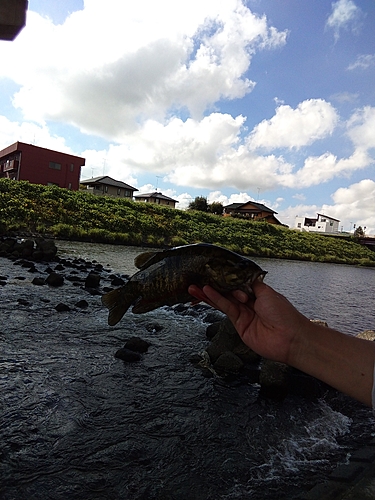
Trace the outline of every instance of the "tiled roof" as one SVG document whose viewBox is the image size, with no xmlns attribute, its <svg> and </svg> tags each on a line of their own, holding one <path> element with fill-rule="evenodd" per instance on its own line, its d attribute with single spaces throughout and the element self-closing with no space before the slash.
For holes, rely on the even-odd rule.
<svg viewBox="0 0 375 500">
<path fill-rule="evenodd" d="M 98 177 L 97 177 L 80 181 L 80 184 L 88 185 L 93 184 L 97 184 L 113 186 L 115 187 L 122 188 L 134 191 L 138 191 L 139 190 L 121 181 L 118 181 L 108 176 L 100 176 Z"/>
</svg>

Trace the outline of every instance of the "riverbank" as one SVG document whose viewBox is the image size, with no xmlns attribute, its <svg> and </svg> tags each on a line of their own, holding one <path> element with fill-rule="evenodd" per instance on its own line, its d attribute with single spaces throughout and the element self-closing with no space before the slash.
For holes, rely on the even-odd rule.
<svg viewBox="0 0 375 500">
<path fill-rule="evenodd" d="M 358 243 L 353 239 L 330 238 L 311 233 L 303 233 L 281 226 L 260 222 L 255 222 L 229 217 L 224 217 L 197 211 L 183 211 L 148 203 L 133 202 L 125 199 L 97 196 L 83 192 L 75 192 L 52 186 L 34 185 L 24 181 L 18 182 L 0 178 L 0 234 L 18 233 L 23 232 L 70 240 L 163 248 L 201 242 L 213 243 L 250 257 L 263 257 L 318 262 L 326 262 L 375 267 L 375 252 Z"/>
</svg>

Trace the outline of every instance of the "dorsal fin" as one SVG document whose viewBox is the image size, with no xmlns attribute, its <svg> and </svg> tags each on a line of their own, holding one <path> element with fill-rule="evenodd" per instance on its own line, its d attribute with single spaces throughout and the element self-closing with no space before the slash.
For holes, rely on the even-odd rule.
<svg viewBox="0 0 375 500">
<path fill-rule="evenodd" d="M 135 257 L 134 261 L 134 265 L 139 269 L 140 269 L 145 265 L 147 261 L 153 257 L 158 252 L 152 251 L 148 251 L 150 252 L 145 252 L 140 254 Z"/>
</svg>

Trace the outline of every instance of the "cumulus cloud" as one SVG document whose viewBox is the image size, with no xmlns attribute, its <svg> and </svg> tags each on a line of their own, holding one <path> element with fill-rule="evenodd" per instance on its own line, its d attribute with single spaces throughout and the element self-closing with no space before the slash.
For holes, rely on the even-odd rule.
<svg viewBox="0 0 375 500">
<path fill-rule="evenodd" d="M 347 125 L 348 127 L 348 134 L 356 147 L 362 150 L 366 151 L 372 148 L 375 148 L 375 136 L 374 132 L 375 128 L 375 107 L 365 106 L 364 108 L 356 111 L 349 120 Z"/>
<path fill-rule="evenodd" d="M 0 61 L 7 66 L 7 76 L 21 85 L 12 102 L 31 120 L 61 120 L 75 125 L 85 132 L 94 133 L 112 140 L 122 140 L 125 134 L 136 131 L 146 119 L 164 120 L 174 109 L 184 109 L 194 118 L 198 118 L 219 100 L 240 98 L 253 89 L 255 83 L 244 76 L 250 65 L 253 54 L 258 50 L 274 48 L 286 44 L 287 31 L 281 32 L 268 25 L 266 18 L 255 15 L 239 0 L 216 3 L 212 0 L 193 0 L 187 4 L 171 0 L 128 2 L 109 0 L 104 4 L 97 0 L 84 3 L 86 8 L 70 15 L 62 25 L 55 26 L 52 22 L 31 11 L 28 17 L 28 29 L 23 31 L 6 54 L 1 54 Z"/>
<path fill-rule="evenodd" d="M 351 29 L 354 33 L 358 28 L 359 20 L 362 14 L 361 9 L 356 5 L 354 1 L 350 0 L 339 0 L 332 4 L 332 12 L 328 18 L 326 23 L 326 27 L 333 29 L 336 41 L 339 38 L 341 29 Z"/>
<path fill-rule="evenodd" d="M 248 144 L 250 149 L 264 148 L 270 150 L 281 148 L 297 149 L 303 146 L 311 144 L 317 140 L 323 138 L 332 133 L 338 121 L 338 116 L 336 111 L 331 104 L 321 99 L 311 99 L 301 102 L 295 110 L 288 105 L 281 105 L 276 110 L 276 114 L 269 120 L 264 120 L 256 126 L 250 135 Z"/>
<path fill-rule="evenodd" d="M 329 213 L 334 217 L 340 219 L 348 228 L 348 223 L 352 222 L 359 226 L 366 227 L 367 234 L 375 234 L 375 214 L 374 210 L 375 190 L 375 181 L 370 179 L 363 179 L 360 182 L 353 184 L 346 188 L 339 188 L 332 196 L 335 205 L 323 205 L 321 209 Z"/>
<path fill-rule="evenodd" d="M 366 234 L 371 235 L 375 235 L 375 215 L 374 210 L 375 188 L 375 180 L 365 179 L 347 187 L 337 189 L 331 196 L 334 203 L 330 204 L 316 205 L 300 204 L 288 207 L 280 211 L 278 217 L 281 221 L 291 227 L 295 227 L 295 216 L 316 217 L 316 213 L 322 213 L 337 219 L 340 221 L 340 230 L 348 231 L 353 228 L 353 224 L 359 226 L 366 227 Z"/>
</svg>

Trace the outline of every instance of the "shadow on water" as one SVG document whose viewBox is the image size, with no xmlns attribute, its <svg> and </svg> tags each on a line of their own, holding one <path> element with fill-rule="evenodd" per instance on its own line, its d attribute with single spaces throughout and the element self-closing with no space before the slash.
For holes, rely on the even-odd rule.
<svg viewBox="0 0 375 500">
<path fill-rule="evenodd" d="M 2 288 L 0 339 L 0 387 L 2 395 L 0 438 L 1 500 L 52 499 L 152 499 L 165 500 L 256 499 L 289 498 L 326 477 L 337 464 L 345 461 L 348 453 L 369 439 L 373 424 L 371 411 L 346 397 L 330 391 L 321 399 L 313 401 L 290 396 L 280 404 L 258 399 L 259 387 L 253 384 L 225 381 L 217 377 L 206 378 L 190 364 L 188 357 L 206 348 L 205 325 L 199 316 L 181 316 L 166 308 L 139 316 L 128 313 L 114 329 L 107 326 L 107 314 L 100 304 L 99 298 L 68 282 L 56 290 L 31 285 L 29 277 L 22 281 L 15 279 L 21 270 L 3 259 L 2 274 L 8 275 L 8 284 Z M 130 336 L 139 335 L 152 344 L 139 363 L 127 364 L 114 358 L 114 353 Z M 71 305 L 71 311 L 59 313 L 53 307 L 62 300 Z M 82 298 L 88 301 L 88 309 L 80 310 L 73 305 Z M 29 305 L 18 306 L 18 298 L 28 298 Z M 296 288 L 290 287 L 290 295 L 296 295 Z M 152 329 L 156 323 L 161 329 Z"/>
</svg>

